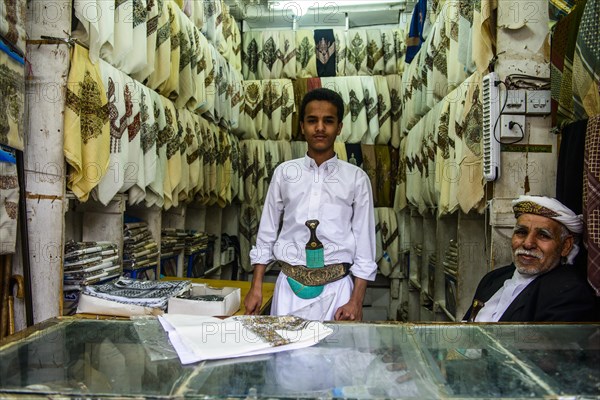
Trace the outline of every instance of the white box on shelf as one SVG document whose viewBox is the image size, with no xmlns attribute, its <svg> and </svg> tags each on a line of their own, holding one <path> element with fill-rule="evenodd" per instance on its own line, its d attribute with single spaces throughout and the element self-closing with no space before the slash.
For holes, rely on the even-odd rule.
<svg viewBox="0 0 600 400">
<path fill-rule="evenodd" d="M 189 299 L 174 297 L 170 298 L 168 304 L 167 312 L 173 314 L 185 314 L 209 316 L 230 316 L 236 313 L 240 309 L 241 299 L 241 292 L 239 288 L 228 287 L 218 288 L 213 287 L 202 284 L 192 284 L 191 296 L 218 295 L 223 296 L 223 300 L 219 301 L 209 301 Z"/>
</svg>

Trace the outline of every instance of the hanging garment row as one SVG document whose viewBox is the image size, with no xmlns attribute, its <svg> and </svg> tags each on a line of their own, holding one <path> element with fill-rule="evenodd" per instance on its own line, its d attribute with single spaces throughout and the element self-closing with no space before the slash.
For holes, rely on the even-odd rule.
<svg viewBox="0 0 600 400">
<path fill-rule="evenodd" d="M 75 14 L 79 22 L 73 36 L 89 46 L 89 57 L 93 64 L 102 59 L 131 77 L 175 102 L 178 108 L 186 107 L 193 111 L 212 113 L 213 98 L 222 93 L 231 94 L 231 87 L 241 87 L 241 76 L 240 37 L 236 22 L 228 12 L 228 8 L 219 1 L 190 1 L 185 3 L 183 11 L 174 0 L 147 1 L 143 0 L 128 0 L 114 4 L 103 0 L 75 1 Z"/>
<path fill-rule="evenodd" d="M 404 68 L 404 33 L 399 29 L 352 29 L 348 31 L 341 29 L 323 29 L 309 30 L 305 29 L 293 31 L 251 31 L 243 33 L 242 42 L 242 70 L 244 79 L 252 80 L 285 78 L 289 79 L 318 77 L 401 74 Z"/>
<path fill-rule="evenodd" d="M 227 128 L 184 108 L 177 109 L 173 102 L 133 80 L 107 63 L 92 64 L 84 47 L 74 46 L 65 108 L 64 153 L 70 168 L 68 186 L 81 201 L 86 201 L 91 194 L 105 205 L 118 193 L 129 192 L 129 202 L 135 204 L 144 200 L 148 206 L 155 204 L 168 209 L 182 201 L 198 200 L 202 203 L 226 205 L 238 192 L 231 159 L 238 156 L 231 152 L 237 149 L 237 138 L 229 134 Z"/>
</svg>

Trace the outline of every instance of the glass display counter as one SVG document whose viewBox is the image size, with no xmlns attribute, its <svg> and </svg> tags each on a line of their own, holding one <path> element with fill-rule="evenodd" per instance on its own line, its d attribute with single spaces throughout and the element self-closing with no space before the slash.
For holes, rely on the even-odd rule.
<svg viewBox="0 0 600 400">
<path fill-rule="evenodd" d="M 88 320 L 66 318 L 48 321 L 23 333 L 16 340 L 0 345 L 0 397 L 74 397 L 229 398 L 467 398 L 600 398 L 600 324 L 573 325 L 458 324 L 337 323 L 329 325 L 335 332 L 317 345 L 309 348 L 265 355 L 181 365 L 156 319 L 120 320 Z"/>
</svg>

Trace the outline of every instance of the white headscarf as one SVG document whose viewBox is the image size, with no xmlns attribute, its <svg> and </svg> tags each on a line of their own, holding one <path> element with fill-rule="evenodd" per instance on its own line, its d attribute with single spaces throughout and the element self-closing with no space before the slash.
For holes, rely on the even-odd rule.
<svg viewBox="0 0 600 400">
<path fill-rule="evenodd" d="M 534 214 L 550 218 L 564 225 L 570 232 L 574 234 L 574 241 L 572 250 L 567 256 L 567 263 L 572 264 L 579 251 L 578 243 L 579 239 L 578 235 L 582 234 L 583 228 L 583 219 L 582 214 L 578 215 L 564 205 L 559 201 L 553 198 L 542 196 L 531 196 L 523 195 L 512 202 L 514 214 L 516 218 L 523 214 Z"/>
</svg>

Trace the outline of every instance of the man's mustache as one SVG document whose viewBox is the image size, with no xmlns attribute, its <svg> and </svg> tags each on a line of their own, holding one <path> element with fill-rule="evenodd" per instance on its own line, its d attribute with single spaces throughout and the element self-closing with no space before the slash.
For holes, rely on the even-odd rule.
<svg viewBox="0 0 600 400">
<path fill-rule="evenodd" d="M 528 250 L 521 248 L 518 249 L 514 251 L 514 256 L 517 257 L 517 256 L 522 255 L 534 257 L 538 259 L 542 259 L 543 255 L 541 252 L 534 251 Z"/>
</svg>

